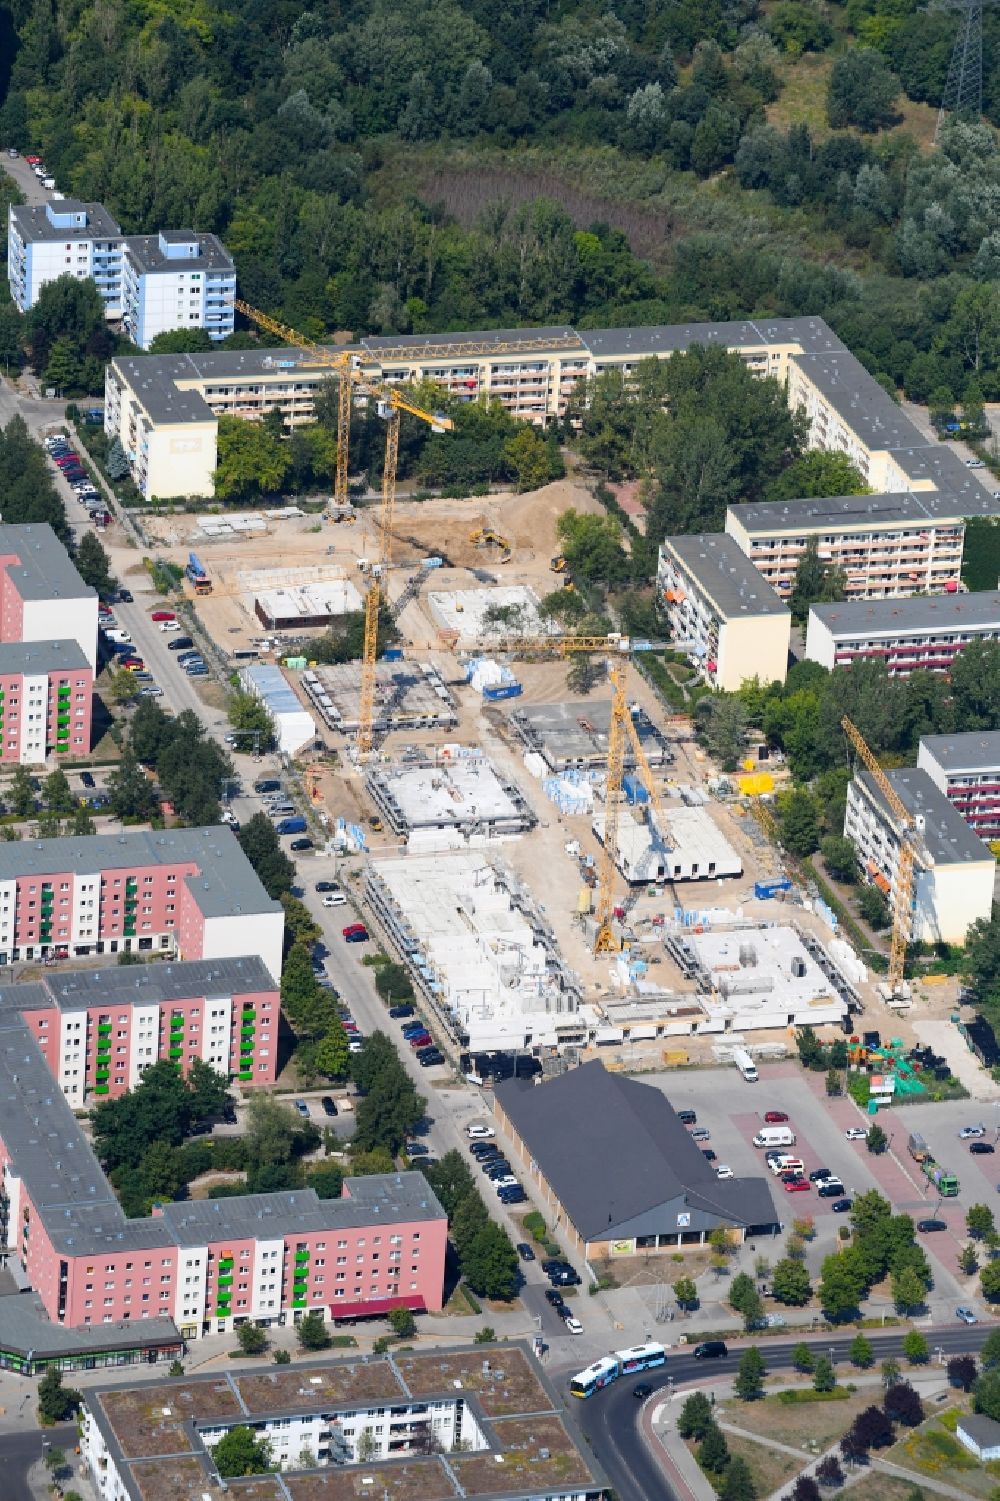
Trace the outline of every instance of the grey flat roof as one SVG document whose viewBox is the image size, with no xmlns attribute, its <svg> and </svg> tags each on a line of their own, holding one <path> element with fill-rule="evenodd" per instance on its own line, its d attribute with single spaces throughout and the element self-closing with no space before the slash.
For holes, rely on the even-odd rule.
<svg viewBox="0 0 1000 1501">
<path fill-rule="evenodd" d="M 61 213 L 79 213 L 82 209 L 87 215 L 87 224 L 81 227 L 53 226 L 47 214 L 48 203 L 33 207 L 25 205 L 12 206 L 12 218 L 24 242 L 68 242 L 86 240 L 117 240 L 121 238 L 121 228 L 102 204 L 67 198 L 50 202 L 51 206 Z"/>
<path fill-rule="evenodd" d="M 496 329 L 474 330 L 436 334 L 399 335 L 363 337 L 359 342 L 361 348 L 380 360 L 383 349 L 404 348 L 418 355 L 425 346 L 470 343 L 492 344 L 529 342 L 537 340 L 575 338 L 578 342 L 581 353 L 586 352 L 582 337 L 568 325 L 525 327 L 513 329 Z"/>
<path fill-rule="evenodd" d="M 401 1219 L 422 1222 L 444 1219 L 444 1211 L 424 1175 L 413 1170 L 375 1179 L 346 1179 L 347 1197 L 320 1200 L 312 1188 L 262 1194 L 251 1194 L 216 1200 L 195 1200 L 163 1205 L 161 1218 L 169 1228 L 169 1242 L 183 1246 L 200 1245 L 220 1237 L 249 1238 L 358 1227 L 382 1220 L 387 1224 Z"/>
<path fill-rule="evenodd" d="M 911 525 L 954 523 L 972 515 L 1000 515 L 1000 504 L 976 483 L 978 495 L 914 491 L 799 499 L 784 501 L 744 503 L 728 507 L 729 511 L 751 536 L 798 532 L 802 528 L 828 527 L 832 531 L 851 531 Z"/>
<path fill-rule="evenodd" d="M 0 557 L 16 556 L 19 563 L 3 565 L 22 599 L 94 599 L 97 591 L 84 583 L 64 546 L 48 523 L 0 524 Z"/>
<path fill-rule="evenodd" d="M 684 351 L 694 344 L 713 345 L 733 349 L 798 344 L 803 351 L 843 351 L 844 347 L 822 319 L 805 317 L 794 319 L 762 319 L 600 329 L 582 329 L 579 334 L 596 359 L 634 355 L 639 357 Z"/>
<path fill-rule="evenodd" d="M 683 1201 L 695 1212 L 718 1222 L 757 1227 L 779 1221 L 768 1184 L 763 1179 L 737 1179 L 721 1182 L 659 1088 L 607 1071 L 598 1059 L 536 1085 L 524 1080 L 507 1080 L 496 1085 L 495 1097 L 584 1240 L 605 1240 L 618 1227 L 641 1220 L 650 1227 L 637 1233 L 652 1233 L 657 1221 L 660 1233 L 676 1233 L 678 1225 L 667 1221 L 666 1206 Z"/>
<path fill-rule="evenodd" d="M 29 1351 L 36 1360 L 98 1351 L 134 1349 L 138 1346 L 173 1345 L 179 1342 L 180 1336 L 172 1319 L 156 1317 L 128 1322 L 67 1327 L 51 1321 L 39 1300 L 33 1296 L 23 1294 L 0 1299 L 0 1348 L 27 1355 Z"/>
<path fill-rule="evenodd" d="M 93 1006 L 110 1007 L 126 1004 L 165 1004 L 188 998 L 236 995 L 276 990 L 278 985 L 259 957 L 251 957 L 165 962 L 53 972 L 32 983 L 0 986 L 0 1009 L 22 1010 L 51 1005 L 67 1012 Z"/>
<path fill-rule="evenodd" d="M 0 642 L 0 675 L 66 671 L 70 672 L 89 668 L 89 662 L 76 640 L 57 640 L 33 642 Z"/>
<path fill-rule="evenodd" d="M 849 601 L 813 604 L 811 610 L 837 640 L 901 635 L 939 630 L 953 633 L 964 629 L 979 630 L 995 627 L 1000 632 L 1000 590 L 980 592 Z"/>
<path fill-rule="evenodd" d="M 127 237 L 124 242 L 126 252 L 138 271 L 143 274 L 174 273 L 190 270 L 197 271 L 234 271 L 233 259 L 215 234 L 189 231 L 163 231 L 162 238 L 168 242 L 176 244 L 198 243 L 199 253 L 197 257 L 172 259 L 164 256 L 160 248 L 160 234 Z"/>
<path fill-rule="evenodd" d="M 986 771 L 1000 768 L 1000 731 L 974 731 L 955 735 L 934 735 L 921 737 L 921 749 L 926 749 L 943 769 L 954 773 Z"/>
<path fill-rule="evenodd" d="M 280 904 L 271 900 L 229 828 L 219 825 L 213 827 L 156 831 L 126 831 L 122 833 L 0 843 L 0 881 L 64 873 L 89 874 L 102 870 L 132 869 L 141 866 L 196 864 L 198 873 L 182 877 L 197 906 L 206 918 L 281 911 Z"/>
<path fill-rule="evenodd" d="M 871 450 L 917 449 L 933 442 L 926 439 L 879 383 L 872 378 L 856 358 L 844 348 L 830 352 L 802 354 L 796 358 L 796 364 L 828 400 L 840 416 Z"/>
<path fill-rule="evenodd" d="M 958 1420 L 958 1426 L 981 1448 L 992 1447 L 1000 1444 L 1000 1422 L 980 1413 L 970 1415 L 962 1415 Z"/>
<path fill-rule="evenodd" d="M 725 533 L 666 536 L 664 543 L 677 557 L 727 620 L 762 615 L 789 615 L 789 608 L 778 596 L 739 547 L 734 538 Z"/>
<path fill-rule="evenodd" d="M 909 813 L 925 821 L 920 837 L 935 865 L 985 861 L 993 862 L 994 858 L 987 846 L 978 838 L 943 792 L 935 785 L 926 771 L 918 768 L 895 768 L 886 770 L 887 779 Z M 856 772 L 875 801 L 888 813 L 887 805 L 869 773 L 862 766 Z"/>
</svg>

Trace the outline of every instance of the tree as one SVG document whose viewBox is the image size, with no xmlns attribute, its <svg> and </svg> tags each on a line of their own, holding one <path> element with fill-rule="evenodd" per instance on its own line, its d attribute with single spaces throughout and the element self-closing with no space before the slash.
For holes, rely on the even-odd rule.
<svg viewBox="0 0 1000 1501">
<path fill-rule="evenodd" d="M 778 1261 L 775 1266 L 771 1281 L 771 1290 L 774 1297 L 784 1305 L 797 1307 L 804 1306 L 809 1300 L 812 1290 L 808 1273 L 804 1265 L 798 1261 L 787 1257 Z"/>
<path fill-rule="evenodd" d="M 978 1203 L 969 1207 L 966 1216 L 966 1224 L 969 1234 L 978 1240 L 983 1240 L 995 1227 L 993 1211 L 986 1204 Z"/>
<path fill-rule="evenodd" d="M 275 730 L 274 721 L 264 702 L 255 695 L 237 690 L 230 694 L 227 704 L 227 714 L 230 723 L 239 734 L 239 748 L 245 751 L 253 750 L 255 754 L 265 753 L 275 746 Z"/>
<path fill-rule="evenodd" d="M 861 1412 L 855 1420 L 852 1431 L 854 1452 L 866 1453 L 872 1449 L 887 1447 L 892 1443 L 894 1435 L 891 1422 L 882 1408 L 872 1405 Z"/>
<path fill-rule="evenodd" d="M 891 1283 L 893 1302 L 902 1313 L 907 1314 L 924 1304 L 926 1290 L 924 1281 L 913 1267 L 905 1266 L 892 1274 Z"/>
<path fill-rule="evenodd" d="M 741 1272 L 734 1277 L 730 1286 L 729 1301 L 732 1307 L 743 1316 L 745 1330 L 751 1330 L 761 1318 L 763 1313 L 763 1302 L 749 1273 Z"/>
<path fill-rule="evenodd" d="M 830 835 L 821 840 L 820 849 L 825 867 L 832 879 L 848 884 L 853 884 L 857 881 L 858 866 L 856 853 L 850 840 L 836 835 Z"/>
<path fill-rule="evenodd" d="M 110 559 L 95 532 L 85 531 L 79 542 L 75 559 L 77 569 L 86 584 L 95 589 L 100 596 L 105 597 L 112 595 L 117 587 L 117 582 L 110 571 Z"/>
<path fill-rule="evenodd" d="M 462 1269 L 464 1277 L 474 1292 L 482 1296 L 507 1301 L 516 1296 L 520 1280 L 517 1254 L 506 1232 L 490 1220 L 474 1237 L 462 1257 Z"/>
<path fill-rule="evenodd" d="M 994 1329 L 987 1336 L 980 1350 L 980 1360 L 985 1371 L 1000 1366 L 1000 1329 Z"/>
<path fill-rule="evenodd" d="M 813 1371 L 815 1367 L 815 1357 L 811 1346 L 805 1342 L 801 1342 L 795 1346 L 792 1355 L 793 1368 L 798 1372 L 805 1374 Z"/>
<path fill-rule="evenodd" d="M 287 1163 L 292 1157 L 296 1140 L 300 1133 L 300 1122 L 288 1106 L 272 1096 L 258 1092 L 251 1095 L 247 1108 L 246 1135 L 246 1161 L 260 1165 L 274 1165 Z"/>
<path fill-rule="evenodd" d="M 980 1272 L 980 1287 L 982 1294 L 987 1301 L 992 1302 L 1000 1301 L 1000 1260 L 987 1263 Z"/>
<path fill-rule="evenodd" d="M 809 538 L 799 561 L 792 590 L 788 602 L 794 621 L 801 626 L 808 618 L 811 605 L 815 603 L 840 601 L 846 598 L 846 576 L 842 570 L 820 558 L 816 538 Z"/>
<path fill-rule="evenodd" d="M 622 582 L 628 574 L 629 562 L 621 542 L 621 529 L 618 522 L 610 516 L 596 516 L 578 512 L 572 508 L 561 514 L 557 521 L 557 528 L 562 554 L 573 577 L 587 583 L 606 588 Z"/>
<path fill-rule="evenodd" d="M 270 1441 L 259 1437 L 253 1429 L 245 1425 L 238 1425 L 227 1431 L 211 1451 L 213 1461 L 221 1477 L 230 1478 L 265 1473 L 272 1468 L 272 1454 Z"/>
<path fill-rule="evenodd" d="M 888 1138 L 882 1127 L 875 1123 L 869 1128 L 865 1138 L 867 1151 L 873 1155 L 882 1155 L 888 1149 Z"/>
<path fill-rule="evenodd" d="M 974 1357 L 967 1355 L 959 1355 L 949 1359 L 947 1366 L 947 1374 L 949 1382 L 964 1391 L 970 1391 L 977 1379 L 978 1371 Z"/>
<path fill-rule="evenodd" d="M 329 1348 L 331 1337 L 321 1312 L 315 1310 L 304 1314 L 297 1326 L 297 1336 L 300 1347 L 304 1350 L 313 1351 Z"/>
<path fill-rule="evenodd" d="M 886 929 L 891 922 L 891 914 L 887 898 L 875 884 L 865 883 L 860 888 L 858 895 L 858 908 L 865 922 L 876 932 Z"/>
<path fill-rule="evenodd" d="M 734 1393 L 744 1401 L 754 1401 L 763 1395 L 764 1387 L 765 1363 L 757 1346 L 749 1346 L 742 1354 L 733 1387 Z"/>
<path fill-rule="evenodd" d="M 131 745 L 126 744 L 120 760 L 107 779 L 107 787 L 111 808 L 115 815 L 123 820 L 144 821 L 151 817 L 157 807 L 156 789 L 139 766 L 139 762 Z"/>
<path fill-rule="evenodd" d="M 42 790 L 42 799 L 49 812 L 56 815 L 63 815 L 73 813 L 78 805 L 65 773 L 61 768 L 57 768 L 44 779 Z"/>
<path fill-rule="evenodd" d="M 694 720 L 697 737 L 710 756 L 726 771 L 735 770 L 746 748 L 748 733 L 748 716 L 741 701 L 736 695 L 717 694 L 701 698 L 695 706 Z"/>
<path fill-rule="evenodd" d="M 812 448 L 797 456 L 767 487 L 765 498 L 769 501 L 775 501 L 866 494 L 869 490 L 860 472 L 850 459 L 843 452 Z"/>
<path fill-rule="evenodd" d="M 827 91 L 827 119 L 832 129 L 842 129 L 846 126 L 855 125 L 865 132 L 871 132 L 892 124 L 895 118 L 895 106 L 899 91 L 899 81 L 886 65 L 882 55 L 872 49 L 853 47 L 837 59 L 830 74 Z"/>
<path fill-rule="evenodd" d="M 874 1351 L 871 1341 L 863 1334 L 859 1332 L 852 1341 L 849 1351 L 851 1362 L 862 1369 L 868 1369 L 874 1362 Z"/>
<path fill-rule="evenodd" d="M 926 1338 L 919 1330 L 910 1330 L 903 1339 L 903 1354 L 910 1363 L 917 1365 L 926 1363 L 929 1358 L 930 1349 Z"/>
<path fill-rule="evenodd" d="M 711 1474 L 720 1474 L 725 1470 L 730 1461 L 728 1446 L 721 1430 L 713 1420 L 706 1428 L 701 1439 L 698 1451 L 698 1462 L 702 1469 Z"/>
<path fill-rule="evenodd" d="M 31 776 L 26 767 L 19 765 L 16 769 L 9 788 L 10 805 L 14 813 L 21 818 L 29 816 L 34 810 L 35 796 Z"/>
<path fill-rule="evenodd" d="M 278 493 L 282 488 L 291 464 L 291 456 L 287 445 L 278 437 L 273 436 L 262 424 L 224 415 L 218 422 L 218 457 L 214 480 L 216 498 L 223 500 L 237 500 Z"/>
<path fill-rule="evenodd" d="M 801 1475 L 797 1480 L 792 1492 L 792 1501 L 818 1501 L 821 1495 L 817 1481 L 810 1476 Z"/>
<path fill-rule="evenodd" d="M 914 1427 L 923 1421 L 924 1411 L 922 1402 L 918 1394 L 909 1382 L 897 1381 L 887 1389 L 884 1400 L 885 1412 L 892 1422 L 897 1422 L 909 1427 Z"/>
<path fill-rule="evenodd" d="M 721 1501 L 754 1501 L 758 1494 L 747 1461 L 740 1456 L 733 1456 L 728 1464 L 719 1493 Z"/>
<path fill-rule="evenodd" d="M 809 792 L 799 789 L 782 797 L 779 804 L 780 812 L 780 836 L 782 844 L 792 854 L 803 858 L 813 853 L 819 846 L 819 811 L 814 798 Z"/>
<path fill-rule="evenodd" d="M 549 446 L 535 428 L 526 423 L 504 444 L 504 455 L 515 472 L 517 489 L 522 492 L 534 490 L 544 485 L 553 477 Z"/>
<path fill-rule="evenodd" d="M 816 1476 L 822 1485 L 833 1487 L 842 1485 L 844 1481 L 844 1473 L 836 1457 L 831 1454 L 821 1460 L 816 1469 Z"/>
<path fill-rule="evenodd" d="M 240 829 L 237 839 L 244 853 L 260 879 L 269 897 L 277 901 L 284 893 L 290 893 L 295 880 L 295 868 L 292 861 L 281 848 L 280 841 L 272 823 L 262 812 L 252 816 Z"/>
<path fill-rule="evenodd" d="M 836 1377 L 833 1365 L 828 1356 L 820 1356 L 816 1361 L 813 1383 L 814 1390 L 821 1393 L 834 1391 L 836 1387 Z"/>
<path fill-rule="evenodd" d="M 677 1278 L 673 1285 L 673 1292 L 679 1306 L 683 1308 L 689 1308 L 695 1305 L 698 1300 L 697 1288 L 694 1280 L 688 1277 Z"/>
<path fill-rule="evenodd" d="M 696 1391 L 686 1398 L 680 1412 L 678 1419 L 678 1432 L 681 1438 L 701 1440 L 714 1421 L 712 1406 L 704 1392 Z"/>
<path fill-rule="evenodd" d="M 346 1033 L 342 1024 L 338 1020 L 316 1043 L 313 1053 L 313 1059 L 315 1066 L 320 1073 L 330 1079 L 347 1077 L 350 1058 L 349 1047 Z"/>
<path fill-rule="evenodd" d="M 388 1321 L 395 1335 L 400 1339 L 412 1338 L 416 1332 L 416 1322 L 411 1310 L 404 1307 L 399 1307 L 391 1310 Z"/>
<path fill-rule="evenodd" d="M 887 1390 L 900 1380 L 901 1370 L 899 1363 L 892 1357 L 888 1357 L 881 1362 L 880 1372 L 883 1385 Z"/>
<path fill-rule="evenodd" d="M 240 1350 L 244 1354 L 249 1356 L 262 1354 L 267 1348 L 268 1342 L 265 1330 L 252 1323 L 244 1322 L 237 1330 L 237 1338 Z"/>
<path fill-rule="evenodd" d="M 845 1252 L 839 1252 L 828 1256 L 823 1260 L 820 1286 L 817 1291 L 821 1307 L 833 1322 L 844 1320 L 856 1312 L 864 1289 L 864 1278 L 854 1261 L 848 1258 Z"/>
<path fill-rule="evenodd" d="M 39 1420 L 44 1425 L 51 1425 L 69 1418 L 76 1410 L 80 1402 L 79 1393 L 64 1386 L 61 1373 L 53 1366 L 48 1366 L 39 1382 L 37 1391 Z"/>
</svg>

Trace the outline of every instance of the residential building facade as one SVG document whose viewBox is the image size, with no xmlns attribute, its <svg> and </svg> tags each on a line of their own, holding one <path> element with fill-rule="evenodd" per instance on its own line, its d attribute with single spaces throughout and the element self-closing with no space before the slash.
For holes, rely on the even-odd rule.
<svg viewBox="0 0 1000 1501">
<path fill-rule="evenodd" d="M 964 734 L 927 736 L 920 740 L 917 766 L 928 774 L 935 786 L 946 796 L 975 834 L 984 840 L 1000 840 L 1000 731 L 975 731 Z"/>
<path fill-rule="evenodd" d="M 790 597 L 800 561 L 810 542 L 815 543 L 820 560 L 843 572 L 848 600 L 958 591 L 961 572 L 966 517 L 996 514 L 997 503 L 953 454 L 954 472 L 947 492 L 915 491 L 741 504 L 728 508 L 725 529 L 781 598 Z"/>
<path fill-rule="evenodd" d="M 996 863 L 990 852 L 923 769 L 901 768 L 886 771 L 888 781 L 913 820 L 912 835 L 918 852 L 913 869 L 911 917 L 908 940 L 912 942 L 963 944 L 970 924 L 991 917 Z M 898 902 L 900 850 L 904 831 L 868 772 L 859 766 L 848 789 L 844 834 L 852 843 L 866 878 L 885 893 L 894 911 Z"/>
<path fill-rule="evenodd" d="M 811 606 L 806 633 L 806 657 L 830 669 L 867 659 L 883 661 L 891 675 L 905 676 L 918 668 L 947 673 L 956 654 L 972 641 L 996 639 L 1000 634 L 1000 590 L 895 599 L 857 600 Z"/>
<path fill-rule="evenodd" d="M 51 755 L 76 758 L 87 755 L 91 748 L 93 670 L 75 641 L 51 641 L 34 644 L 0 643 L 0 762 L 24 765 L 40 765 Z"/>
<path fill-rule="evenodd" d="M 660 547 L 656 589 L 676 648 L 685 652 L 711 686 L 732 691 L 756 676 L 763 682 L 785 682 L 791 631 L 791 613 L 729 535 L 722 533 L 667 537 Z"/>
<path fill-rule="evenodd" d="M 48 523 L 0 524 L 0 643 L 50 643 L 54 641 L 76 642 L 92 672 L 97 670 L 98 598 L 95 590 L 83 582 L 66 550 Z"/>
<path fill-rule="evenodd" d="M 6 843 L 0 847 L 0 965 L 58 955 L 73 957 L 137 952 L 201 960 L 257 955 L 270 975 L 280 976 L 284 914 L 279 903 L 271 901 L 228 827 L 220 825 L 209 828 L 154 831 Z"/>
<path fill-rule="evenodd" d="M 236 276 L 233 260 L 214 234 L 197 234 L 187 229 L 125 239 L 123 243 L 122 321 L 124 330 L 137 346 L 146 350 L 158 334 L 178 329 L 204 329 L 212 340 L 219 341 L 233 332 Z"/>
<path fill-rule="evenodd" d="M 12 298 L 22 315 L 32 309 L 44 285 L 63 276 L 93 280 L 104 301 L 108 319 L 121 317 L 122 268 L 121 259 L 121 228 L 102 205 L 65 199 L 34 207 L 11 204 L 8 211 L 8 282 Z"/>
</svg>

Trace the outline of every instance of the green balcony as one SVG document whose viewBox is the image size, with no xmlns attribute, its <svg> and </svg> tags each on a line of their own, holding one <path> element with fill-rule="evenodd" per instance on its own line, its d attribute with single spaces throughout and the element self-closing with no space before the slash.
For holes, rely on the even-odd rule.
<svg viewBox="0 0 1000 1501">
<path fill-rule="evenodd" d="M 110 1036 L 112 1029 L 112 1024 L 109 1022 L 99 1022 L 97 1025 L 97 1029 L 99 1036 Z"/>
<path fill-rule="evenodd" d="M 295 1256 L 296 1263 L 297 1262 L 309 1261 L 311 1253 L 308 1248 L 296 1249 Z"/>
<path fill-rule="evenodd" d="M 228 1257 L 220 1257 L 218 1263 L 219 1271 L 230 1270 L 234 1267 L 234 1258 L 230 1256 Z"/>
<path fill-rule="evenodd" d="M 248 1008 L 244 1008 L 241 1012 L 241 1018 L 244 1022 L 256 1019 L 256 1012 L 254 1008 L 250 1007 Z"/>
<path fill-rule="evenodd" d="M 216 1316 L 221 1317 L 229 1317 L 231 1312 L 231 1307 L 229 1302 L 223 1303 L 219 1302 L 216 1307 Z"/>
<path fill-rule="evenodd" d="M 231 1287 L 233 1279 L 233 1275 L 231 1271 L 228 1273 L 222 1273 L 218 1276 L 217 1283 L 219 1288 Z"/>
<path fill-rule="evenodd" d="M 240 1081 L 252 1081 L 253 1075 L 252 1069 L 247 1069 L 247 1070 L 239 1072 L 237 1076 Z"/>
<path fill-rule="evenodd" d="M 178 1061 L 181 1057 L 183 1053 L 183 1048 L 179 1046 L 175 1047 L 171 1047 L 168 1051 L 168 1056 L 171 1061 Z"/>
<path fill-rule="evenodd" d="M 136 936 L 136 929 L 133 923 L 131 926 L 126 924 L 123 931 L 125 937 L 132 937 Z"/>
<path fill-rule="evenodd" d="M 95 1086 L 94 1093 L 98 1095 L 105 1095 L 109 1093 L 109 1086 L 106 1082 L 104 1083 L 98 1082 Z"/>
</svg>

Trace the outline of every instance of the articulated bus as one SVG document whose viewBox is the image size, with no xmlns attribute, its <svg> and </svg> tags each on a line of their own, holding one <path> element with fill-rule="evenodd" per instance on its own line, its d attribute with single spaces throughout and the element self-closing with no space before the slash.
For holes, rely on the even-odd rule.
<svg viewBox="0 0 1000 1501">
<path fill-rule="evenodd" d="M 571 1379 L 570 1390 L 572 1395 L 585 1399 L 609 1385 L 623 1375 L 631 1374 L 664 1365 L 667 1357 L 665 1347 L 655 1342 L 617 1351 L 600 1359 Z"/>
</svg>

